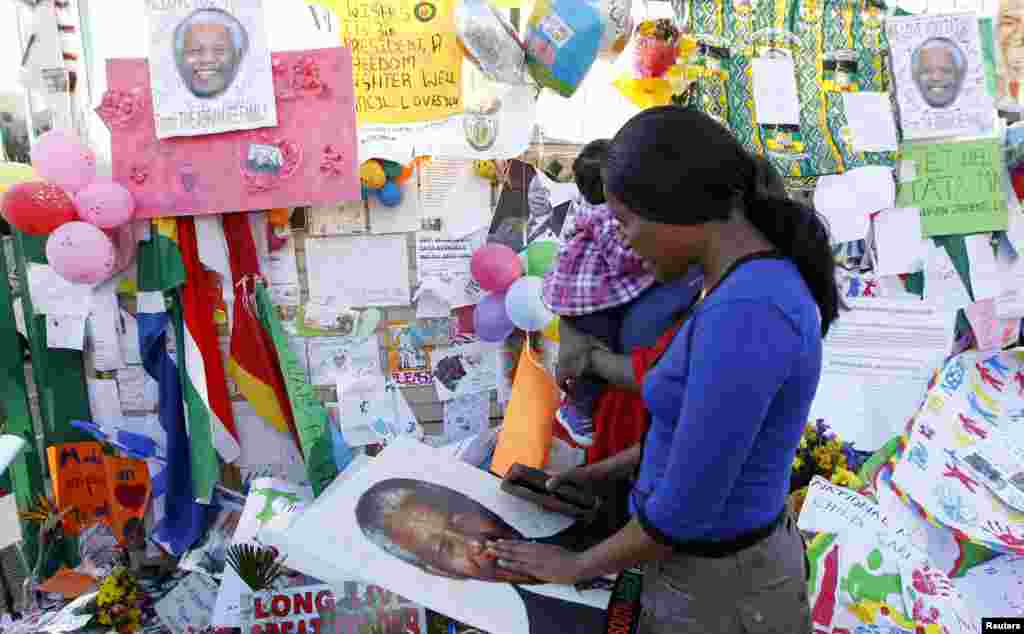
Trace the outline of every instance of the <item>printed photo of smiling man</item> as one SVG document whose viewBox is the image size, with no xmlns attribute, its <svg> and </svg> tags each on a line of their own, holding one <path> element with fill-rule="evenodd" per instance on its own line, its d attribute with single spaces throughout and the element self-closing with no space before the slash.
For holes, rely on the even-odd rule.
<svg viewBox="0 0 1024 634">
<path fill-rule="evenodd" d="M 924 101 L 933 108 L 947 108 L 957 100 L 967 72 L 967 58 L 957 44 L 946 38 L 930 38 L 922 43 L 913 54 L 912 67 L 913 78 Z"/>
<path fill-rule="evenodd" d="M 196 11 L 178 25 L 173 42 L 174 54 L 178 69 L 189 91 L 197 97 L 206 99 L 218 96 L 227 90 L 236 77 L 238 69 L 248 50 L 249 38 L 247 31 L 238 19 L 226 12 L 218 9 L 202 9 Z"/>
<path fill-rule="evenodd" d="M 271 57 L 265 27 L 263 0 L 147 0 L 150 34 L 150 80 L 159 139 L 194 136 L 277 126 L 278 118 Z"/>
</svg>

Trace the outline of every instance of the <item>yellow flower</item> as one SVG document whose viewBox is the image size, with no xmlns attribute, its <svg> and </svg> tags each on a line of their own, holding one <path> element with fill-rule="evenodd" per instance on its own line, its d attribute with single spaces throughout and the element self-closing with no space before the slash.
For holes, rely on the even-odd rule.
<svg viewBox="0 0 1024 634">
<path fill-rule="evenodd" d="M 802 456 L 796 456 L 793 461 L 792 466 L 792 471 L 798 471 L 804 466 L 804 461 Z"/>
<path fill-rule="evenodd" d="M 802 435 L 800 439 L 799 446 L 800 449 L 806 449 L 807 447 L 807 437 Z"/>
</svg>

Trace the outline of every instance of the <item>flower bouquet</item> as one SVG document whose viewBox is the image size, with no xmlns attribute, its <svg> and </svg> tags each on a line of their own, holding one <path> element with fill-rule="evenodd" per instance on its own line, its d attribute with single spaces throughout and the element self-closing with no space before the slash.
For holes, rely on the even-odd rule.
<svg viewBox="0 0 1024 634">
<path fill-rule="evenodd" d="M 639 24 L 634 39 L 635 49 L 634 60 L 634 69 L 640 78 L 662 78 L 676 62 L 679 52 L 679 41 L 681 33 L 670 18 L 643 21 Z"/>
<path fill-rule="evenodd" d="M 829 479 L 832 483 L 856 490 L 860 489 L 865 485 L 858 476 L 857 471 L 864 460 L 863 454 L 854 448 L 852 443 L 845 442 L 822 421 L 806 424 L 793 462 L 790 481 L 790 503 L 794 512 L 798 514 L 801 508 L 810 482 L 816 475 Z"/>
<path fill-rule="evenodd" d="M 106 626 L 120 634 L 128 634 L 142 630 L 142 611 L 145 601 L 145 595 L 139 586 L 138 582 L 124 566 L 118 566 L 102 581 L 96 601 L 96 619 L 100 625 Z"/>
</svg>

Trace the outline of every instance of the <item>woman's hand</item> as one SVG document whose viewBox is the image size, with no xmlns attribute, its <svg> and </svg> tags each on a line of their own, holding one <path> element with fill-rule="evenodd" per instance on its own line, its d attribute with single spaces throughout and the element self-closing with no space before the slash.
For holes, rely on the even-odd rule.
<svg viewBox="0 0 1024 634">
<path fill-rule="evenodd" d="M 559 546 L 514 540 L 497 540 L 488 543 L 488 551 L 496 557 L 499 568 L 513 572 L 529 575 L 541 581 L 562 584 L 574 584 L 584 578 L 582 560 L 580 555 Z"/>
<path fill-rule="evenodd" d="M 560 487 L 567 484 L 586 491 L 591 491 L 594 487 L 595 483 L 604 478 L 587 466 L 579 466 L 563 471 L 552 476 L 548 479 L 545 485 L 548 491 L 553 492 Z"/>
</svg>

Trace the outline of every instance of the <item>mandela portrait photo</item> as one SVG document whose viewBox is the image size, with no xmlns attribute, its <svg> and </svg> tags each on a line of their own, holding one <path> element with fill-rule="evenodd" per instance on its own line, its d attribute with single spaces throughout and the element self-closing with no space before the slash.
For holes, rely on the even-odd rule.
<svg viewBox="0 0 1024 634">
<path fill-rule="evenodd" d="M 924 41 L 912 54 L 912 77 L 924 101 L 933 108 L 948 108 L 958 99 L 967 71 L 967 57 L 955 42 L 947 38 L 935 37 Z"/>
<path fill-rule="evenodd" d="M 174 58 L 181 77 L 191 94 L 202 99 L 210 99 L 220 96 L 230 88 L 249 49 L 249 34 L 241 22 L 234 15 L 219 9 L 205 8 L 194 11 L 177 25 L 173 36 Z"/>
<path fill-rule="evenodd" d="M 356 507 L 356 517 L 359 527 L 368 540 L 386 552 L 431 574 L 449 578 L 518 583 L 537 583 L 535 579 L 502 569 L 485 551 L 488 540 L 503 539 L 524 539 L 519 532 L 478 502 L 452 489 L 420 480 L 394 478 L 379 482 L 363 493 Z"/>
</svg>

